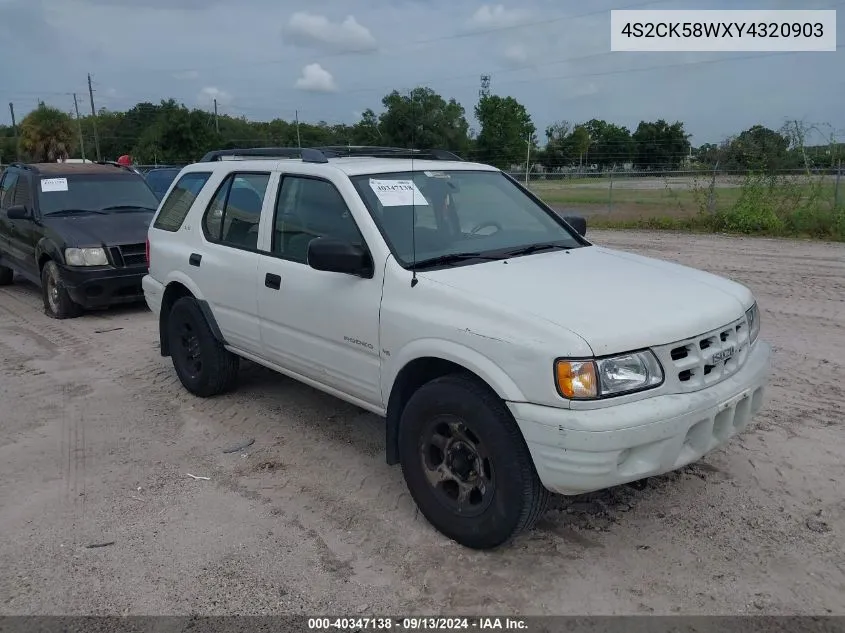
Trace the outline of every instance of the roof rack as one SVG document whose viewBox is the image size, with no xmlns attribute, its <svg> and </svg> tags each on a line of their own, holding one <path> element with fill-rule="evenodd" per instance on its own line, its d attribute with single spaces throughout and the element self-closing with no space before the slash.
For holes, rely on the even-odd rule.
<svg viewBox="0 0 845 633">
<path fill-rule="evenodd" d="M 17 161 L 6 165 L 6 168 L 13 167 L 38 172 L 37 168 L 32 165 Z"/>
<path fill-rule="evenodd" d="M 229 159 L 246 158 L 300 158 L 305 162 L 326 163 L 327 159 L 322 153 L 316 150 L 308 148 L 278 147 L 267 147 L 265 148 L 253 148 L 218 150 L 210 151 L 201 158 L 199 162 L 212 162 Z"/>
<path fill-rule="evenodd" d="M 130 167 L 131 166 L 124 165 L 115 161 L 109 161 L 100 160 L 92 162 L 95 163 L 93 164 L 114 166 L 125 170 L 134 172 L 135 170 Z"/>
<path fill-rule="evenodd" d="M 322 151 L 324 155 L 335 157 L 363 157 L 386 158 L 413 158 L 425 160 L 436 160 L 463 161 L 459 156 L 446 150 L 438 149 L 414 149 L 394 147 L 372 146 L 348 146 L 322 146 L 314 149 Z"/>
<path fill-rule="evenodd" d="M 396 158 L 412 158 L 426 160 L 437 160 L 462 161 L 463 159 L 451 152 L 439 149 L 424 150 L 392 147 L 368 146 L 324 146 L 312 148 L 277 147 L 234 149 L 210 151 L 197 162 L 210 162 L 226 160 L 249 158 L 301 158 L 302 162 L 319 163 L 328 163 L 328 158 L 349 157 Z"/>
</svg>

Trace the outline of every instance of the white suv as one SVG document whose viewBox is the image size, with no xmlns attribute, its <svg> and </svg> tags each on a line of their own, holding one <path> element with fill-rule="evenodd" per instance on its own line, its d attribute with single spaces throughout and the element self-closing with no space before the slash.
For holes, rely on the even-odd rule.
<svg viewBox="0 0 845 633">
<path fill-rule="evenodd" d="M 591 244 L 577 230 L 511 177 L 490 166 L 465 162 L 448 153 L 368 148 L 280 149 L 216 152 L 181 170 L 159 207 L 148 234 L 149 274 L 142 280 L 147 304 L 159 316 L 161 353 L 170 357 L 184 388 L 203 398 L 233 389 L 242 356 L 385 417 L 387 463 L 401 463 L 406 484 L 424 516 L 443 534 L 471 548 L 493 548 L 533 525 L 552 492 L 571 496 L 664 473 L 695 461 L 744 429 L 762 404 L 771 348 L 758 338 L 760 318 L 755 299 L 745 286 L 701 271 Z"/>
</svg>

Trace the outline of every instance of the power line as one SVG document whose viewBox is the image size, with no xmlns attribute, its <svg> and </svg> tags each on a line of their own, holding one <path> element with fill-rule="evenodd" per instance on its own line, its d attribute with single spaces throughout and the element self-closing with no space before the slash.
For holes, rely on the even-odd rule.
<svg viewBox="0 0 845 633">
<path fill-rule="evenodd" d="M 403 46 L 378 50 L 392 56 L 398 52 L 412 50 L 418 46 L 505 32 L 526 28 L 543 26 L 569 20 L 575 20 L 609 13 L 611 9 L 606 8 L 573 15 L 560 15 L 539 20 L 492 27 L 475 29 L 439 36 L 414 40 Z M 312 54 L 254 61 L 250 60 L 250 66 L 284 64 L 308 61 L 312 62 L 335 58 L 341 58 L 349 55 L 368 54 L 376 52 L 372 47 L 368 47 L 323 54 L 316 57 Z M 149 69 L 142 69 L 138 72 L 145 72 L 175 74 L 204 70 L 219 71 L 220 65 L 203 67 L 195 66 L 189 68 Z M 639 2 L 612 9 L 619 10 L 633 9 L 650 5 L 666 3 L 673 0 L 650 0 L 643 2 Z M 241 67 L 243 63 L 239 62 L 235 66 Z"/>
</svg>

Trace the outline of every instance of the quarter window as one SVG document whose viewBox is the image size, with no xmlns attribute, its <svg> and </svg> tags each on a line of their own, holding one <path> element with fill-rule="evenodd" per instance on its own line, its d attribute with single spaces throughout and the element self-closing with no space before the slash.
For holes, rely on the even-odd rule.
<svg viewBox="0 0 845 633">
<path fill-rule="evenodd" d="M 3 174 L 2 181 L 0 184 L 0 207 L 7 208 L 13 205 L 15 184 L 18 182 L 18 172 L 7 172 Z"/>
<path fill-rule="evenodd" d="M 226 178 L 216 192 L 206 211 L 203 221 L 203 230 L 208 240 L 235 247 L 256 249 L 257 245 L 260 216 L 264 198 L 270 177 L 270 173 L 233 173 Z"/>
<path fill-rule="evenodd" d="M 181 177 L 174 187 L 170 194 L 164 201 L 154 224 L 154 228 L 174 232 L 179 230 L 196 198 L 212 174 L 208 172 L 190 172 Z"/>
</svg>

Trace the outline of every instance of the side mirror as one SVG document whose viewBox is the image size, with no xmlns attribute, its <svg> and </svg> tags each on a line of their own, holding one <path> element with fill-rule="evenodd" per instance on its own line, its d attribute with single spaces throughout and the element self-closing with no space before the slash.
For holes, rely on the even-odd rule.
<svg viewBox="0 0 845 633">
<path fill-rule="evenodd" d="M 579 235 L 584 236 L 586 235 L 587 223 L 585 218 L 581 216 L 563 216 L 563 218 Z"/>
<path fill-rule="evenodd" d="M 362 247 L 342 240 L 324 237 L 320 237 L 312 240 L 309 244 L 307 254 L 308 265 L 317 270 L 347 274 L 358 276 L 367 277 L 372 274 L 372 266 L 369 256 Z"/>
<path fill-rule="evenodd" d="M 14 220 L 20 219 L 21 220 L 31 218 L 25 206 L 23 205 L 15 205 L 8 208 L 7 213 L 7 218 Z"/>
</svg>

